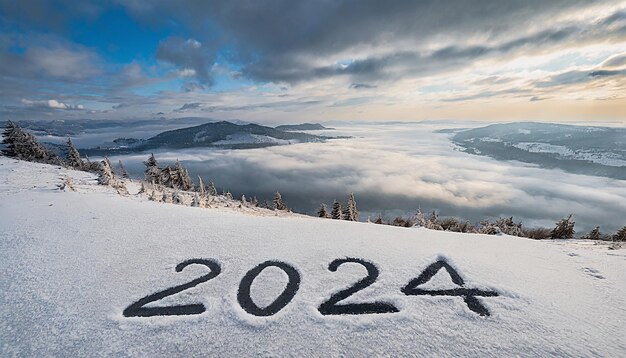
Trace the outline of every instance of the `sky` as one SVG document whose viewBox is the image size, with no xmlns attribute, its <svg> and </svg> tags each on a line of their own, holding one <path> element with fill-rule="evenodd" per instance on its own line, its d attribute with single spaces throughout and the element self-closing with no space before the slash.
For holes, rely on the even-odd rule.
<svg viewBox="0 0 626 358">
<path fill-rule="evenodd" d="M 152 0 L 87 1 L 0 0 L 0 116 L 10 119 L 140 119 L 198 117 L 229 120 L 238 119 L 264 123 L 357 120 L 395 120 L 410 121 L 426 119 L 508 121 L 626 122 L 626 1 L 538 0 L 500 0 L 296 1 L 292 0 L 254 1 L 166 1 Z"/>
</svg>

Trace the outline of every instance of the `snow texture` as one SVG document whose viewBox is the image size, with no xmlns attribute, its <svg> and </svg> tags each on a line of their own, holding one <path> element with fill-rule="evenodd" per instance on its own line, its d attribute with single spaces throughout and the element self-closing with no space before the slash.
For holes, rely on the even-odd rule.
<svg viewBox="0 0 626 358">
<path fill-rule="evenodd" d="M 0 356 L 132 356 L 153 357 L 186 356 L 287 356 L 306 357 L 329 356 L 527 356 L 625 357 L 626 353 L 626 253 L 587 241 L 535 241 L 513 237 L 462 234 L 306 217 L 271 211 L 220 207 L 202 208 L 154 202 L 137 193 L 140 184 L 128 185 L 130 195 L 122 198 L 110 187 L 96 185 L 96 177 L 92 174 L 0 157 Z M 471 310 L 461 296 L 406 295 L 400 290 L 437 260 L 444 260 L 459 274 L 467 289 L 498 292 L 498 296 L 475 298 L 491 313 L 487 317 Z M 339 303 L 383 302 L 397 307 L 397 313 L 352 315 L 322 315 L 317 308 L 329 298 L 366 277 L 365 265 L 347 261 L 332 271 L 328 267 L 335 259 L 357 258 L 374 264 L 380 274 L 374 283 Z M 238 289 L 247 273 L 266 261 L 283 262 L 296 271 L 269 265 L 247 284 L 252 302 L 261 308 L 271 304 L 287 289 L 290 274 L 301 278 L 294 295 L 287 291 L 289 302 L 273 316 L 254 316 L 239 305 Z M 179 316 L 125 317 L 122 312 L 143 297 L 180 285 L 198 282 L 181 292 L 146 305 L 152 307 L 189 305 L 203 313 Z M 458 290 L 445 270 L 440 270 L 419 290 Z M 67 174 L 77 191 L 63 191 L 56 188 Z M 221 268 L 217 276 L 210 267 L 214 261 Z"/>
</svg>

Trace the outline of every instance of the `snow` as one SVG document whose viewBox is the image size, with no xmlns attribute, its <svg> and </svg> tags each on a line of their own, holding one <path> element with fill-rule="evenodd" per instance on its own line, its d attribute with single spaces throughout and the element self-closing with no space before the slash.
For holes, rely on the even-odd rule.
<svg viewBox="0 0 626 358">
<path fill-rule="evenodd" d="M 621 156 L 616 153 L 596 152 L 592 150 L 577 150 L 575 151 L 565 146 L 536 142 L 521 142 L 513 145 L 515 147 L 533 153 L 554 153 L 559 155 L 559 157 L 580 160 L 585 160 L 608 166 L 614 166 L 618 167 L 622 166 L 626 166 L 626 160 L 623 160 Z"/>
<path fill-rule="evenodd" d="M 139 186 L 129 185 L 130 197 L 118 196 L 112 188 L 97 185 L 94 175 L 42 164 L 19 162 L 0 156 L 0 356 L 238 356 L 527 356 L 617 357 L 626 355 L 626 252 L 585 241 L 535 241 L 511 237 L 462 234 L 312 218 L 285 213 L 278 216 L 268 209 L 251 212 L 231 207 L 199 208 L 152 202 L 135 194 Z M 293 299 L 274 316 L 260 317 L 247 313 L 237 302 L 237 290 L 245 273 L 266 260 L 279 260 L 295 267 L 302 281 Z M 469 309 L 460 296 L 406 296 L 399 290 L 442 256 L 464 278 L 466 288 L 497 291 L 499 297 L 477 297 L 492 315 L 483 317 Z M 221 266 L 221 273 L 213 279 L 149 305 L 156 306 L 202 303 L 207 311 L 194 316 L 123 317 L 122 311 L 140 298 L 210 273 L 208 268 L 194 263 L 178 273 L 174 269 L 180 262 L 195 258 L 213 259 Z M 316 308 L 332 295 L 366 276 L 364 266 L 346 262 L 333 273 L 327 269 L 332 260 L 347 257 L 359 258 L 375 264 L 380 272 L 377 282 L 339 303 L 387 302 L 399 308 L 397 313 L 353 315 L 321 315 Z M 251 298 L 260 307 L 272 302 L 285 288 L 288 276 L 278 268 L 268 267 L 251 284 Z M 442 269 L 422 289 L 447 289 L 456 287 Z M 72 178 L 76 192 L 56 189 L 66 175 Z"/>
<path fill-rule="evenodd" d="M 213 145 L 225 145 L 248 144 L 277 144 L 284 145 L 298 142 L 294 140 L 290 140 L 278 139 L 273 137 L 262 135 L 252 134 L 244 132 L 240 132 L 242 133 L 237 133 L 227 136 L 226 139 L 214 142 Z"/>
</svg>

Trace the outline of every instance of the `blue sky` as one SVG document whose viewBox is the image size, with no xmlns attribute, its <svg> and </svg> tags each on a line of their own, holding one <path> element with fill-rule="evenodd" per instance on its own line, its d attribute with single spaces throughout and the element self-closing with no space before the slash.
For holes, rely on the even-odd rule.
<svg viewBox="0 0 626 358">
<path fill-rule="evenodd" d="M 239 119 L 276 123 L 311 120 L 379 120 L 472 119 L 485 120 L 624 121 L 626 74 L 626 1 L 585 1 L 571 0 L 507 2 L 493 0 L 467 1 L 284 1 L 260 2 L 239 0 L 227 1 L 90 1 L 0 0 L 0 106 L 3 116 L 15 119 L 123 119 L 171 118 L 193 116 L 222 119 Z"/>
</svg>

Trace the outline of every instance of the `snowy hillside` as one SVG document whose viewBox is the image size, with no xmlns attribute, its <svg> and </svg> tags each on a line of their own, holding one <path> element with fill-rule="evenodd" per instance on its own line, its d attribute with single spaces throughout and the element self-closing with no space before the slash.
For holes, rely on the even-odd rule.
<svg viewBox="0 0 626 358">
<path fill-rule="evenodd" d="M 108 187 L 98 186 L 93 175 L 42 164 L 20 162 L 0 156 L 0 356 L 298 356 L 548 356 L 617 357 L 626 355 L 626 250 L 607 250 L 606 246 L 583 241 L 535 241 L 513 237 L 463 234 L 322 219 L 233 207 L 227 203 L 208 209 L 153 202 L 135 195 L 138 186 L 129 186 L 130 196 L 121 197 Z M 77 191 L 57 189 L 66 175 L 71 177 Z"/>
</svg>

